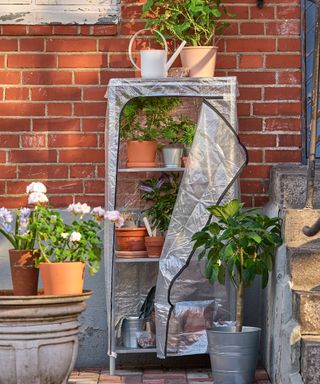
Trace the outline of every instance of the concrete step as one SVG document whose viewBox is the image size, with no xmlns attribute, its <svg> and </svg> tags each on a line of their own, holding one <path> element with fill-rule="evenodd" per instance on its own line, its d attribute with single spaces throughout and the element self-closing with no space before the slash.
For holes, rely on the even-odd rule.
<svg viewBox="0 0 320 384">
<path fill-rule="evenodd" d="M 299 291 L 294 291 L 294 299 L 293 303 L 295 316 L 300 325 L 300 331 L 301 335 L 316 335 L 320 337 L 320 291 L 307 292 Z"/>
<path fill-rule="evenodd" d="M 304 384 L 319 384 L 320 382 L 320 336 L 303 336 L 301 346 L 301 375 L 303 379 Z"/>
</svg>

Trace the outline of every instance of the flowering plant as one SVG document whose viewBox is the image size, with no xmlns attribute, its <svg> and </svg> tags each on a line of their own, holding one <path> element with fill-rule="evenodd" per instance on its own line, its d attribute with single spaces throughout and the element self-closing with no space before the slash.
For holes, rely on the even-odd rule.
<svg viewBox="0 0 320 384">
<path fill-rule="evenodd" d="M 0 233 L 4 235 L 16 250 L 30 250 L 34 249 L 36 237 L 36 223 L 40 214 L 40 207 L 47 203 L 48 199 L 46 195 L 47 190 L 44 184 L 37 182 L 33 182 L 27 186 L 28 202 L 29 206 L 33 207 L 33 209 L 26 207 L 18 209 L 14 223 L 14 217 L 10 211 L 4 207 L 0 208 Z"/>
<path fill-rule="evenodd" d="M 100 237 L 102 230 L 102 226 L 105 219 L 109 220 L 119 227 L 123 225 L 124 220 L 118 211 L 105 211 L 102 207 L 97 207 L 92 209 L 86 204 L 77 203 L 75 204 L 70 204 L 67 211 L 74 215 L 74 219 L 71 224 L 66 224 L 63 220 L 60 213 L 47 207 L 40 207 L 41 213 L 36 224 L 37 241 L 40 251 L 40 256 L 37 262 L 84 262 L 89 268 L 89 270 L 92 275 L 98 271 L 101 258 L 101 253 L 102 241 Z M 87 217 L 90 212 L 93 218 Z"/>
</svg>

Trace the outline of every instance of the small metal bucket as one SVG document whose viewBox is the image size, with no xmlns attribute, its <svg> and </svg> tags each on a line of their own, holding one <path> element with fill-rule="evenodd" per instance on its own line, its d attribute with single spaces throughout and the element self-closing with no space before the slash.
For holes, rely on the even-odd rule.
<svg viewBox="0 0 320 384">
<path fill-rule="evenodd" d="M 143 329 L 143 324 L 144 320 L 136 316 L 130 316 L 123 320 L 122 328 L 123 342 L 124 347 L 129 348 L 138 348 L 137 337 L 137 332 L 141 332 Z"/>
<path fill-rule="evenodd" d="M 253 327 L 243 327 L 243 332 L 234 332 L 223 327 L 216 327 L 207 330 L 208 344 L 208 349 L 210 356 L 211 366 L 215 384 L 250 384 L 254 382 L 255 373 L 260 340 L 261 329 Z"/>
<path fill-rule="evenodd" d="M 173 168 L 180 167 L 181 165 L 181 160 L 183 151 L 183 147 L 171 147 L 167 146 L 169 147 L 165 147 L 162 149 L 164 161 L 164 166 L 168 168 Z"/>
</svg>

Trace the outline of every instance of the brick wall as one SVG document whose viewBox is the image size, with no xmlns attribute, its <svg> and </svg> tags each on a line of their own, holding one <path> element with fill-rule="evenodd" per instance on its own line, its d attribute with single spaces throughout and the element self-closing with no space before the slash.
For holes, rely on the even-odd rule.
<svg viewBox="0 0 320 384">
<path fill-rule="evenodd" d="M 76 195 L 77 201 L 85 201 L 97 205 L 104 205 L 104 121 L 106 102 L 103 97 L 110 77 L 135 77 L 126 53 L 130 34 L 144 26 L 139 17 L 143 0 L 122 0 L 122 22 L 117 26 L 73 26 L 20 26 L 0 25 L 0 206 L 16 207 L 24 203 L 25 186 L 32 180 L 45 181 L 51 196 L 50 201 L 56 206 L 65 206 L 72 201 L 72 196 Z M 262 10 L 257 9 L 255 0 L 224 0 L 229 9 L 237 15 L 224 37 L 219 43 L 218 76 L 237 75 L 240 86 L 238 105 L 241 139 L 248 146 L 250 163 L 244 171 L 241 180 L 243 199 L 248 205 L 260 206 L 267 201 L 269 171 L 273 163 L 282 162 L 300 162 L 302 100 L 301 96 L 300 7 L 300 0 L 268 0 Z"/>
</svg>

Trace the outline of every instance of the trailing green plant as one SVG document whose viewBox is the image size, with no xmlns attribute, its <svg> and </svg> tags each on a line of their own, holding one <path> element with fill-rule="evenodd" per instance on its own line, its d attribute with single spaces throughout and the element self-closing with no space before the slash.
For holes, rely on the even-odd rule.
<svg viewBox="0 0 320 384">
<path fill-rule="evenodd" d="M 230 24 L 222 19 L 228 16 L 233 16 L 226 9 L 221 0 L 177 0 L 173 1 L 163 0 L 148 0 L 143 7 L 143 17 L 147 18 L 146 27 L 157 29 L 168 37 L 171 37 L 180 41 L 185 40 L 189 46 L 208 46 L 213 45 L 216 36 L 222 35 L 225 30 Z"/>
<path fill-rule="evenodd" d="M 138 97 L 128 102 L 123 109 L 120 124 L 120 137 L 124 140 L 137 140 L 141 141 L 148 140 L 154 141 L 159 137 L 162 125 L 165 124 L 169 117 L 169 113 L 182 103 L 179 97 Z"/>
<path fill-rule="evenodd" d="M 263 288 L 267 286 L 269 274 L 273 267 L 273 261 L 275 249 L 282 243 L 280 219 L 277 217 L 269 218 L 268 216 L 261 214 L 255 209 L 245 210 L 244 205 L 239 200 L 235 199 L 222 206 L 214 205 L 207 209 L 217 221 L 211 223 L 207 225 L 200 231 L 194 234 L 192 238 L 194 245 L 193 250 L 199 250 L 199 259 L 206 258 L 205 274 L 211 284 L 218 282 L 224 285 L 226 280 L 226 274 L 228 274 L 236 290 L 236 330 L 241 332 L 243 323 L 244 298 L 244 289 L 250 287 L 256 276 L 261 274 Z"/>
<path fill-rule="evenodd" d="M 162 127 L 161 133 L 163 138 L 170 144 L 182 144 L 188 146 L 192 144 L 193 140 L 196 130 L 196 124 L 192 120 L 185 116 L 182 116 L 178 119 L 173 117 L 169 119 L 166 125 Z"/>
<path fill-rule="evenodd" d="M 153 178 L 146 180 L 140 185 L 140 189 L 142 192 L 142 199 L 147 202 L 152 202 L 151 206 L 145 210 L 145 213 L 150 220 L 152 227 L 163 233 L 167 231 L 169 226 L 179 188 L 178 177 L 173 175 L 164 174 L 159 178 Z"/>
</svg>

